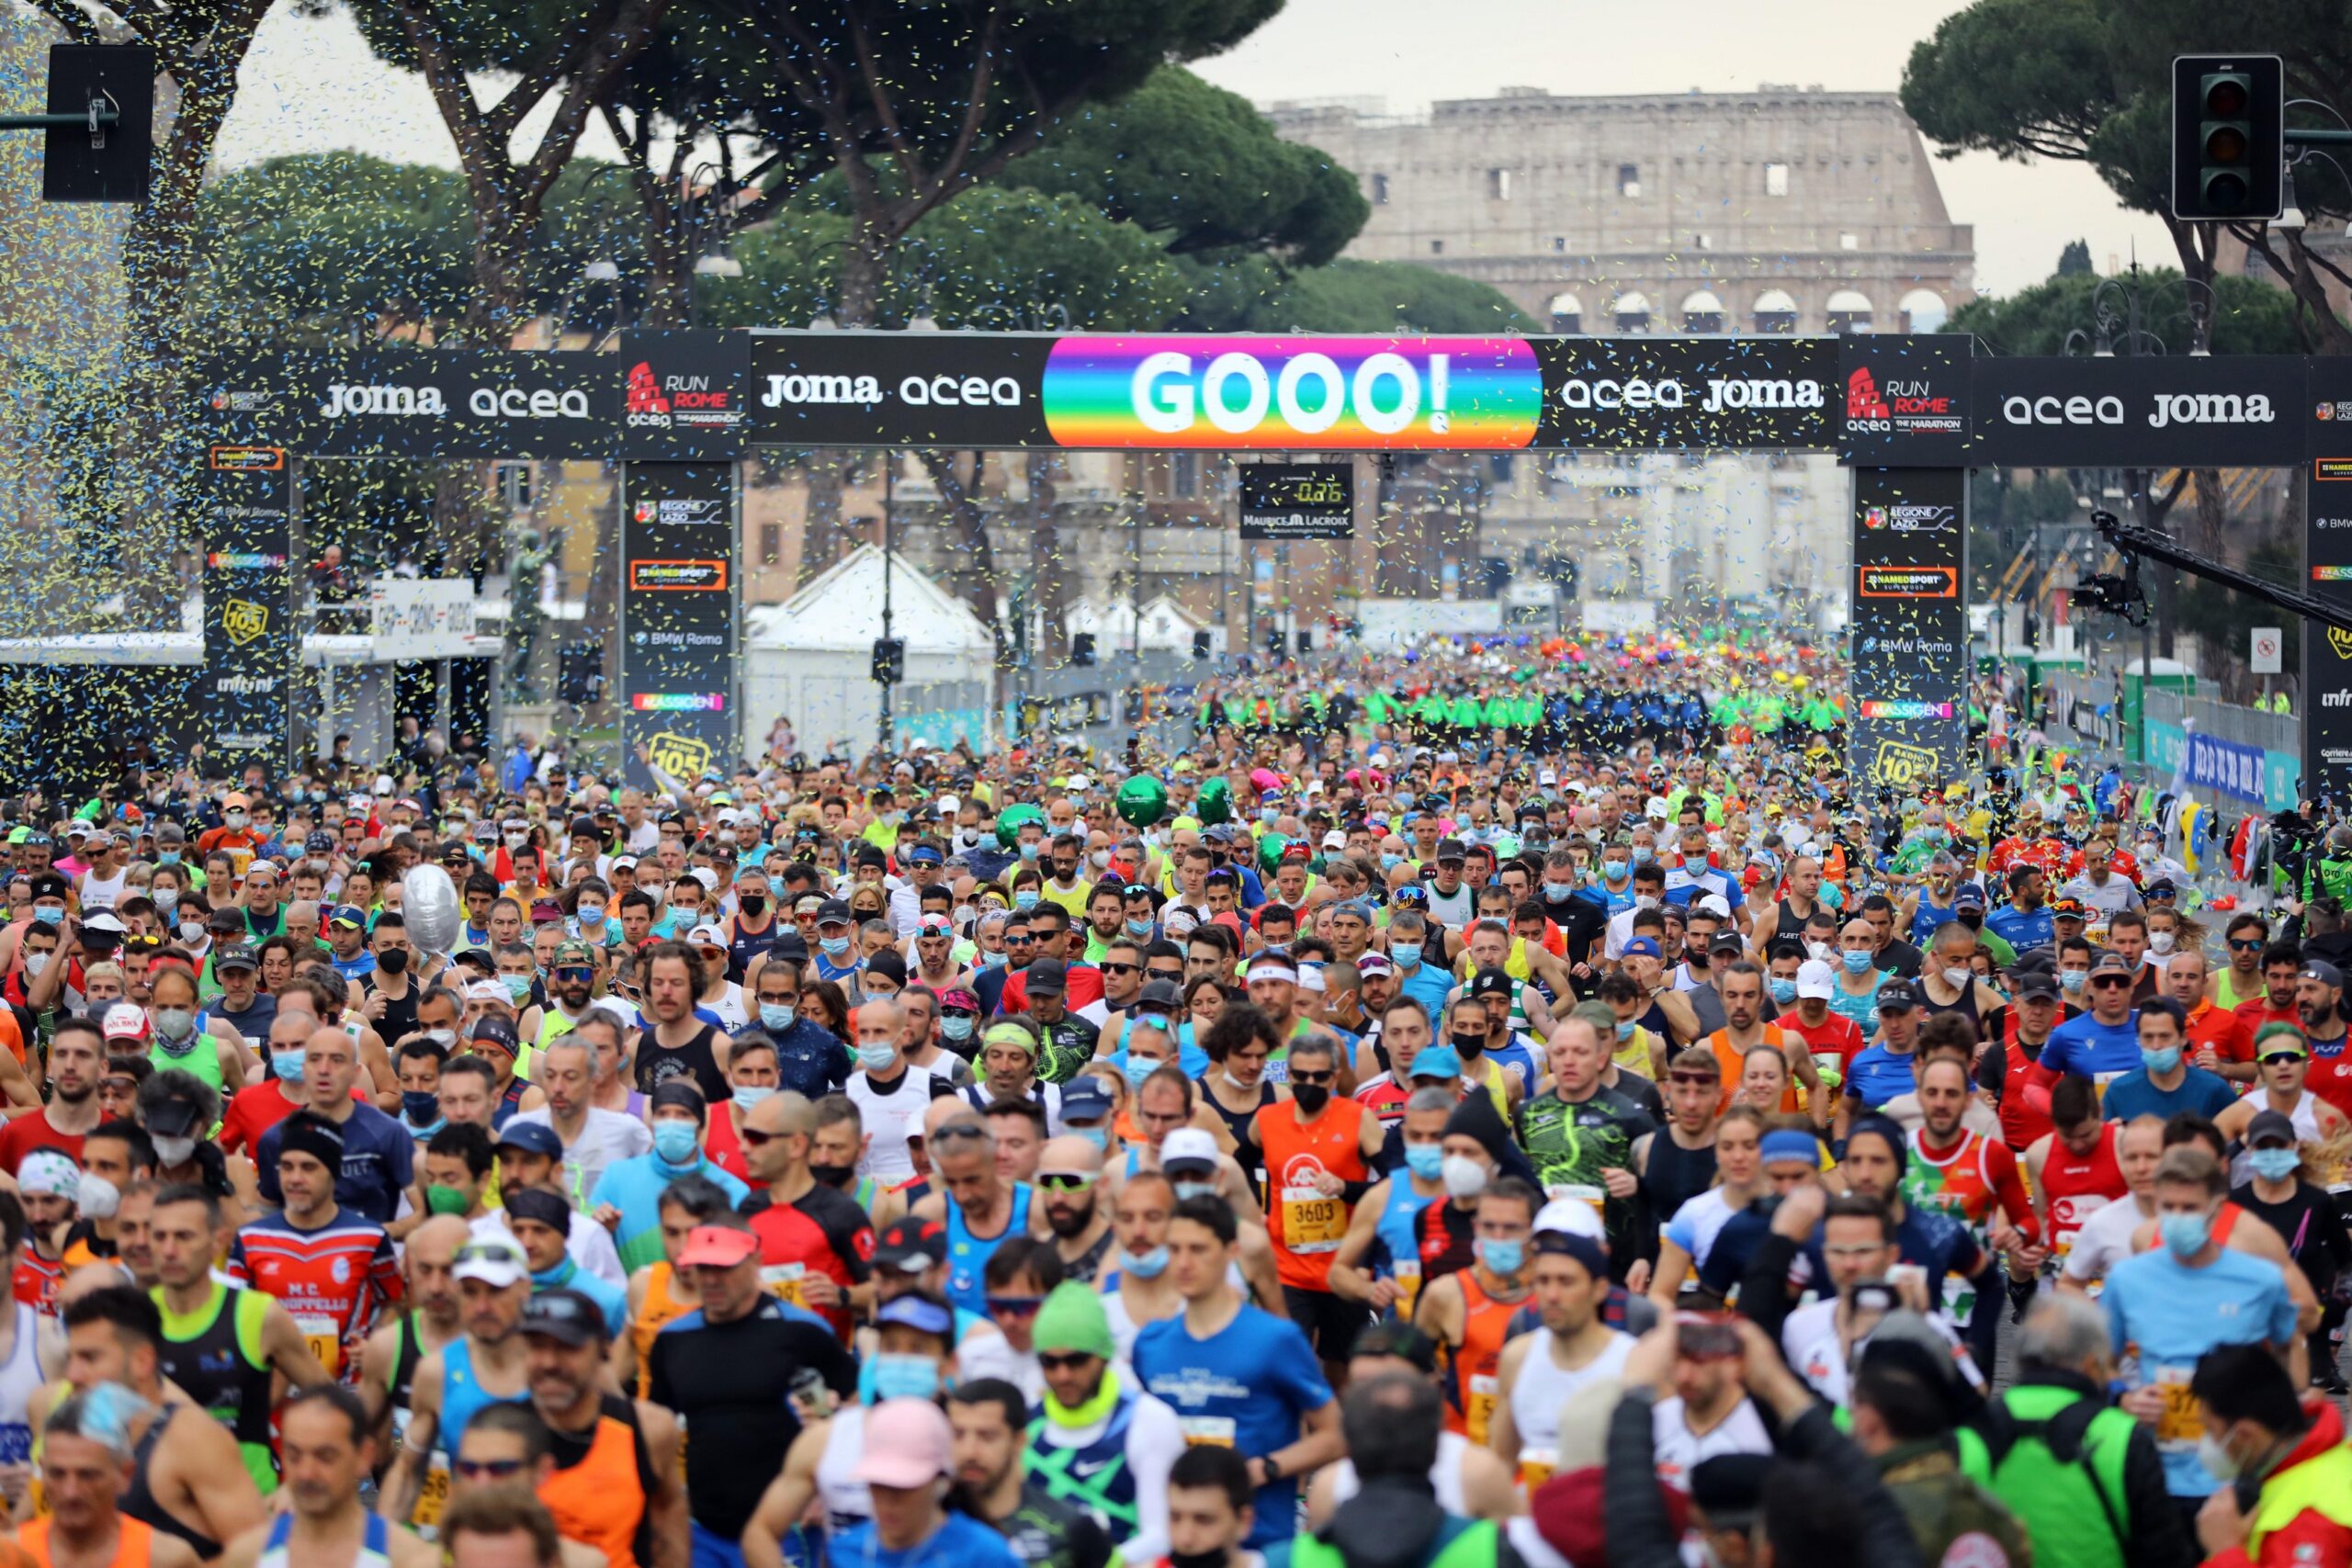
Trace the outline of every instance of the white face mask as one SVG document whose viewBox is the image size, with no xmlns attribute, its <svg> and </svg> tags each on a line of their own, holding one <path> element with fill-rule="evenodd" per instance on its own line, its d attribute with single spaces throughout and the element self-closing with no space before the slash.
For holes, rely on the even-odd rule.
<svg viewBox="0 0 2352 1568">
<path fill-rule="evenodd" d="M 1947 967 L 1940 972 L 1941 977 L 1947 985 L 1957 990 L 1966 990 L 1973 981 L 1974 973 L 1967 967 Z"/>
<path fill-rule="evenodd" d="M 2148 940 L 2149 951 L 2159 955 L 2168 955 L 2175 950 L 2177 938 L 2176 933 L 2168 930 L 2150 933 Z"/>
<path fill-rule="evenodd" d="M 1490 1172 L 1483 1163 L 1465 1156 L 1449 1155 L 1442 1159 L 1441 1170 L 1442 1183 L 1451 1197 L 1458 1199 L 1472 1197 L 1485 1190 L 1490 1179 Z"/>
</svg>

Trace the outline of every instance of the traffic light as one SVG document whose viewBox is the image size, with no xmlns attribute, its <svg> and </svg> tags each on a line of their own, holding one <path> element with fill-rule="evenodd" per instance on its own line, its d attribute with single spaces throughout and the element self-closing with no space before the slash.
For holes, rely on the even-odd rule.
<svg viewBox="0 0 2352 1568">
<path fill-rule="evenodd" d="M 1295 633 L 1296 650 L 1300 653 L 1308 653 L 1313 651 L 1314 645 L 1312 631 L 1301 629 Z"/>
<path fill-rule="evenodd" d="M 1196 660 L 1206 660 L 1212 656 L 1213 646 L 1211 631 L 1205 629 L 1197 629 L 1193 633 L 1192 657 Z"/>
<path fill-rule="evenodd" d="M 1093 633 L 1075 633 L 1072 637 L 1069 661 L 1074 666 L 1091 667 L 1096 663 L 1096 638 Z"/>
<path fill-rule="evenodd" d="M 2274 55 L 2185 55 L 2174 61 L 2172 133 L 2172 202 L 2174 217 L 2182 220 L 2268 221 L 2280 216 L 2285 150 L 2283 78 L 2280 59 Z"/>
<path fill-rule="evenodd" d="M 905 639 L 895 637 L 883 637 L 875 639 L 872 651 L 871 678 L 878 683 L 891 686 L 899 683 L 904 680 L 905 661 Z"/>
<path fill-rule="evenodd" d="M 51 201 L 142 202 L 148 198 L 152 176 L 154 50 L 144 44 L 52 44 L 46 107 L 48 114 L 82 117 L 82 123 L 48 128 L 45 137 L 42 198 Z M 110 123 L 93 127 L 85 118 L 95 107 L 116 116 Z"/>
<path fill-rule="evenodd" d="M 1130 726 L 1139 725 L 1144 722 L 1147 711 L 1145 695 L 1140 688 L 1129 687 L 1123 693 L 1123 722 Z"/>
</svg>

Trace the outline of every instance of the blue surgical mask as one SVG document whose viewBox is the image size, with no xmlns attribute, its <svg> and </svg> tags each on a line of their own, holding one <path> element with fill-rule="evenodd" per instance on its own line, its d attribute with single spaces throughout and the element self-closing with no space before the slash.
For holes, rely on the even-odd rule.
<svg viewBox="0 0 2352 1568">
<path fill-rule="evenodd" d="M 1405 858 L 1397 853 L 1384 852 L 1379 856 L 1380 863 L 1384 873 L 1392 871 L 1403 863 Z"/>
<path fill-rule="evenodd" d="M 1088 1142 L 1099 1151 L 1107 1151 L 1108 1136 L 1107 1129 L 1101 1125 L 1066 1127 L 1065 1131 Z"/>
<path fill-rule="evenodd" d="M 40 923 L 52 927 L 62 925 L 65 912 L 62 907 L 36 906 L 33 910 L 33 918 Z"/>
<path fill-rule="evenodd" d="M 862 1043 L 855 1049 L 860 1066 L 869 1073 L 886 1070 L 892 1066 L 898 1056 L 895 1045 L 886 1043 L 869 1045 Z"/>
<path fill-rule="evenodd" d="M 2179 1066 L 2184 1053 L 2179 1045 L 2159 1050 L 2141 1049 L 2141 1058 L 2144 1068 L 2152 1074 L 2160 1075 L 2168 1074 Z"/>
<path fill-rule="evenodd" d="M 983 967 L 991 969 L 1004 966 L 1008 960 L 1008 954 L 1002 950 L 990 952 L 983 952 L 980 955 Z"/>
<path fill-rule="evenodd" d="M 1783 1006 L 1792 1003 L 1796 997 L 1796 983 L 1794 979 L 1774 976 L 1770 979 L 1768 984 L 1770 994 L 1775 1002 Z"/>
<path fill-rule="evenodd" d="M 1158 1278 L 1167 1268 L 1170 1258 L 1169 1249 L 1162 1244 L 1143 1256 L 1122 1253 L 1122 1269 L 1146 1280 Z"/>
<path fill-rule="evenodd" d="M 847 936 L 830 938 L 820 937 L 820 948 L 828 957 L 838 957 L 849 951 L 850 940 Z"/>
<path fill-rule="evenodd" d="M 530 997 L 533 981 L 530 976 L 509 976 L 503 977 L 506 988 L 513 1000 L 518 1004 L 525 1002 Z"/>
<path fill-rule="evenodd" d="M 1392 959 L 1399 967 L 1408 969 L 1418 966 L 1422 959 L 1425 944 L 1419 942 L 1392 942 L 1389 952 Z"/>
<path fill-rule="evenodd" d="M 1191 1198 L 1215 1196 L 1217 1189 L 1214 1183 L 1179 1181 L 1171 1183 L 1176 1197 L 1181 1201 Z"/>
<path fill-rule="evenodd" d="M 2087 979 L 2087 971 L 2082 970 L 2061 971 L 2058 977 L 2063 989 L 2067 992 L 2078 992 L 2084 989 Z"/>
<path fill-rule="evenodd" d="M 791 1029 L 797 1021 L 797 1004 L 770 1004 L 763 1002 L 759 1006 L 760 1020 L 763 1028 L 772 1032 L 780 1032 Z"/>
<path fill-rule="evenodd" d="M 424 1127 L 429 1117 L 438 1121 L 438 1100 L 436 1092 L 418 1090 L 403 1090 L 401 1096 L 402 1114 L 413 1129 Z"/>
<path fill-rule="evenodd" d="M 1633 864 L 1638 866 L 1650 864 L 1656 857 L 1653 848 L 1636 845 L 1632 847 L 1629 852 Z"/>
<path fill-rule="evenodd" d="M 743 1086 L 733 1089 L 730 1097 L 734 1105 L 741 1111 L 748 1112 L 778 1092 L 775 1087 Z"/>
<path fill-rule="evenodd" d="M 2259 1148 L 2247 1151 L 2247 1161 L 2257 1175 L 2267 1180 L 2278 1181 L 2285 1179 L 2299 1168 L 2301 1158 L 2300 1151 L 2293 1146 Z"/>
<path fill-rule="evenodd" d="M 1140 937 L 1148 937 L 1151 933 L 1154 922 L 1148 919 L 1125 919 L 1125 926 L 1128 933 Z"/>
<path fill-rule="evenodd" d="M 2193 1257 L 2204 1248 L 2210 1238 L 2211 1216 L 2203 1213 L 2169 1213 L 2159 1216 L 2160 1234 L 2166 1247 L 2177 1258 L 2185 1259 Z"/>
<path fill-rule="evenodd" d="M 1476 1246 L 1481 1262 L 1494 1274 L 1507 1276 L 1517 1274 L 1524 1260 L 1525 1242 L 1515 1238 L 1480 1238 Z"/>
<path fill-rule="evenodd" d="M 578 919 L 582 925 L 601 923 L 605 916 L 605 906 L 598 904 L 581 903 L 578 907 Z"/>
<path fill-rule="evenodd" d="M 1605 881 L 1612 884 L 1622 882 L 1629 874 L 1629 863 L 1623 860 L 1611 859 L 1604 862 L 1602 874 Z"/>
<path fill-rule="evenodd" d="M 973 1018 L 954 1014 L 943 1016 L 941 1022 L 941 1031 L 944 1038 L 951 1041 L 961 1042 L 970 1039 L 974 1032 L 975 1021 Z"/>
<path fill-rule="evenodd" d="M 1123 1073 L 1131 1088 L 1139 1089 L 1146 1079 L 1163 1064 L 1157 1061 L 1135 1058 L 1131 1055 L 1125 1055 L 1121 1064 Z"/>
<path fill-rule="evenodd" d="M 1635 1030 L 1638 1026 L 1635 1021 L 1619 1021 L 1615 1026 L 1617 1039 L 1621 1043 L 1632 1040 Z"/>
<path fill-rule="evenodd" d="M 1847 973 L 1859 976 L 1867 972 L 1873 966 L 1874 954 L 1866 949 L 1862 950 L 1848 950 L 1841 953 L 1841 962 Z"/>
<path fill-rule="evenodd" d="M 1440 1178 L 1444 1152 L 1441 1144 L 1406 1145 L 1404 1151 L 1405 1161 L 1410 1175 L 1425 1181 L 1434 1181 Z"/>
<path fill-rule="evenodd" d="M 287 1051 L 274 1051 L 269 1054 L 273 1074 L 281 1081 L 299 1086 L 304 1081 L 305 1052 L 300 1049 Z"/>
<path fill-rule="evenodd" d="M 877 1401 L 899 1398 L 934 1399 L 940 1390 L 939 1364 L 930 1357 L 899 1353 L 880 1353 L 874 1358 L 874 1391 Z"/>
<path fill-rule="evenodd" d="M 693 1122 L 667 1119 L 651 1124 L 651 1140 L 654 1152 L 661 1160 L 673 1167 L 688 1165 L 696 1161 L 698 1128 Z"/>
<path fill-rule="evenodd" d="M 158 864 L 178 864 L 181 861 L 181 852 L 175 850 L 165 850 L 158 852 Z"/>
<path fill-rule="evenodd" d="M 1016 891 L 1013 896 L 1015 908 L 1024 911 L 1034 908 L 1039 901 L 1040 892 L 1034 888 L 1024 888 Z"/>
<path fill-rule="evenodd" d="M 1039 842 L 1030 842 L 1024 841 L 1018 845 L 1020 858 L 1024 861 L 1035 862 L 1038 857 L 1041 846 Z"/>
</svg>

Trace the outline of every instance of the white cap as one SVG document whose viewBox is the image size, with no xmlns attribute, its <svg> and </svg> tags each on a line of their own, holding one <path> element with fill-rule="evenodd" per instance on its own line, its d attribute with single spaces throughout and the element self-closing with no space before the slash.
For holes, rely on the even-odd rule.
<svg viewBox="0 0 2352 1568">
<path fill-rule="evenodd" d="M 1204 1129 L 1186 1127 L 1169 1132 L 1161 1145 L 1160 1162 L 1163 1170 L 1171 1164 L 1193 1163 L 1220 1164 L 1219 1151 L 1212 1135 Z"/>
<path fill-rule="evenodd" d="M 699 882 L 706 891 L 717 888 L 718 878 L 717 872 L 706 867 L 689 868 L 684 874 Z"/>
<path fill-rule="evenodd" d="M 718 925 L 706 922 L 695 926 L 689 931 L 687 938 L 689 944 L 704 944 L 725 949 L 729 944 L 725 932 Z"/>
<path fill-rule="evenodd" d="M 1347 842 L 1346 836 L 1342 831 L 1335 829 L 1327 832 L 1322 840 L 1322 847 L 1328 850 L 1344 850 Z"/>
<path fill-rule="evenodd" d="M 1071 792 L 1081 792 L 1093 787 L 1093 783 L 1088 775 L 1081 773 L 1069 777 L 1065 787 Z"/>
<path fill-rule="evenodd" d="M 1301 991 L 1321 993 L 1328 989 L 1323 965 L 1316 964 L 1300 966 L 1297 972 L 1296 985 Z"/>
<path fill-rule="evenodd" d="M 1539 770 L 1537 780 L 1539 785 L 1548 787 L 1556 785 L 1558 781 L 1556 771 L 1549 768 Z"/>
<path fill-rule="evenodd" d="M 1663 796 L 1653 795 L 1646 800 L 1644 810 L 1645 817 L 1664 819 L 1668 814 L 1667 803 Z"/>
<path fill-rule="evenodd" d="M 961 803 L 958 797 L 951 794 L 940 795 L 934 803 L 937 809 L 952 815 L 960 810 Z"/>
<path fill-rule="evenodd" d="M 1731 908 L 1726 899 L 1720 895 L 1710 893 L 1702 897 L 1697 900 L 1695 908 L 1700 911 L 1714 915 L 1720 919 L 1728 919 L 1731 915 Z"/>
<path fill-rule="evenodd" d="M 1800 964 L 1796 977 L 1796 994 L 1800 999 L 1833 999 L 1836 992 L 1834 973 L 1826 963 L 1819 960 L 1808 960 Z"/>
<path fill-rule="evenodd" d="M 1532 1228 L 1535 1233 L 1549 1232 L 1585 1236 L 1605 1245 L 1606 1236 L 1600 1213 L 1588 1201 L 1574 1197 L 1549 1201 L 1536 1216 Z"/>
<path fill-rule="evenodd" d="M 107 1040 L 143 1038 L 147 1032 L 148 1020 L 144 1010 L 136 1004 L 125 1001 L 113 1004 L 103 1016 L 102 1034 Z"/>
</svg>

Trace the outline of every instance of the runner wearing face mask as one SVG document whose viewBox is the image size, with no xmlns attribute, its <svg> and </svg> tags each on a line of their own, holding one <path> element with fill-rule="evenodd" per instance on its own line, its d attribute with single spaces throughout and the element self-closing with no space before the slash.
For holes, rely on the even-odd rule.
<svg viewBox="0 0 2352 1568">
<path fill-rule="evenodd" d="M 1344 1365 L 1364 1316 L 1362 1307 L 1334 1293 L 1330 1279 L 1332 1259 L 1349 1231 L 1352 1212 L 1370 1188 L 1372 1168 L 1383 1147 L 1381 1123 L 1353 1100 L 1334 1097 L 1340 1052 L 1328 1035 L 1309 1034 L 1291 1044 L 1291 1100 L 1261 1108 L 1253 1120 L 1253 1134 L 1269 1170 L 1268 1222 L 1289 1318 L 1306 1331 L 1330 1376 Z"/>
</svg>

